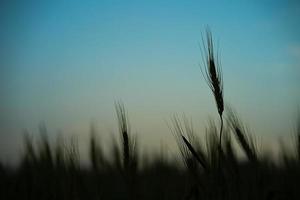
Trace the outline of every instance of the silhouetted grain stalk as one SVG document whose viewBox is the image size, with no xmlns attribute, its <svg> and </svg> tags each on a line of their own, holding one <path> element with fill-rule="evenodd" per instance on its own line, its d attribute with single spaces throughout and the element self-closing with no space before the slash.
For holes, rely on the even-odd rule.
<svg viewBox="0 0 300 200">
<path fill-rule="evenodd" d="M 91 134 L 90 145 L 90 158 L 93 170 L 96 171 L 98 171 L 99 168 L 97 156 L 98 150 L 96 142 L 95 135 L 93 134 Z"/>
<path fill-rule="evenodd" d="M 257 190 L 256 188 L 256 193 L 253 193 L 254 197 L 252 198 L 256 199 L 260 196 L 262 196 L 265 191 L 262 189 L 265 187 L 264 184 L 265 179 L 263 166 L 259 159 L 258 158 L 258 154 L 256 142 L 255 138 L 249 133 L 249 131 L 241 121 L 237 115 L 232 108 L 228 108 L 227 111 L 228 119 L 228 123 L 229 123 L 239 145 L 245 154 L 249 161 L 249 162 L 248 166 L 252 169 L 248 171 L 253 173 L 252 174 L 251 178 L 256 184 Z"/>
<path fill-rule="evenodd" d="M 48 138 L 47 128 L 46 128 L 45 124 L 41 123 L 39 129 L 41 138 L 40 145 L 40 160 L 41 160 L 43 165 L 45 165 L 44 167 L 50 168 L 53 167 L 53 159 Z"/>
<path fill-rule="evenodd" d="M 208 28 L 206 31 L 206 46 L 204 41 L 202 38 L 203 47 L 202 56 L 204 65 L 204 69 L 200 68 L 203 76 L 214 96 L 218 112 L 220 119 L 219 145 L 219 154 L 221 154 L 222 142 L 223 120 L 224 103 L 223 96 L 223 81 L 221 65 L 219 59 L 218 61 L 218 56 L 215 57 L 214 52 L 214 48 L 212 36 L 211 32 Z"/>
<path fill-rule="evenodd" d="M 203 47 L 202 56 L 204 67 L 200 68 L 203 76 L 212 92 L 214 96 L 217 109 L 220 120 L 220 127 L 218 147 L 218 159 L 217 157 L 218 165 L 217 163 L 218 174 L 217 179 L 218 179 L 217 183 L 219 187 L 220 191 L 221 192 L 217 192 L 224 197 L 225 193 L 226 193 L 225 188 L 226 184 L 225 183 L 224 175 L 221 168 L 221 161 L 223 156 L 222 153 L 222 144 L 223 122 L 223 113 L 224 109 L 223 90 L 223 81 L 221 65 L 217 55 L 216 57 L 214 51 L 214 46 L 211 31 L 207 27 L 206 34 L 206 46 L 202 37 L 202 41 Z"/>
<path fill-rule="evenodd" d="M 190 124 L 186 118 L 184 118 L 184 125 L 181 123 L 177 116 L 174 116 L 172 121 L 173 123 L 173 128 L 171 128 L 173 134 L 176 139 L 182 158 L 183 158 L 186 165 L 189 169 L 191 169 L 190 162 L 191 157 L 189 156 L 191 155 L 195 158 L 197 162 L 201 165 L 204 170 L 207 170 L 208 168 L 206 161 L 205 155 L 201 146 L 198 142 L 197 138 L 196 138 L 191 122 Z M 195 144 L 191 144 L 188 140 L 189 140 Z"/>
<path fill-rule="evenodd" d="M 245 153 L 247 157 L 252 163 L 256 163 L 258 161 L 256 149 L 255 142 L 251 135 L 249 134 L 247 134 L 247 132 L 244 126 L 232 109 L 228 109 L 228 120 L 235 135 L 238 142 Z"/>
<path fill-rule="evenodd" d="M 122 139 L 123 155 L 123 169 L 124 167 L 125 171 L 128 170 L 129 165 L 130 161 L 130 157 L 129 142 L 129 138 L 128 133 L 129 127 L 127 121 L 125 109 L 123 104 L 120 103 L 116 103 L 116 109 L 118 120 L 119 126 L 119 130 L 121 134 Z"/>
<path fill-rule="evenodd" d="M 91 125 L 90 132 L 90 137 L 89 154 L 93 170 L 94 170 L 94 172 L 98 173 L 101 168 L 107 167 L 107 162 L 104 156 L 102 146 L 99 144 L 98 139 L 99 139 L 96 134 L 96 131 L 94 125 Z"/>
<path fill-rule="evenodd" d="M 65 165 L 64 150 L 63 140 L 60 135 L 60 137 L 58 137 L 56 141 L 56 145 L 54 149 L 55 160 L 55 164 L 56 168 L 60 169 Z"/>
<path fill-rule="evenodd" d="M 296 142 L 297 140 L 296 144 L 297 142 L 296 146 L 297 150 L 297 154 L 299 165 L 300 163 L 300 111 L 298 111 L 297 121 L 297 125 L 296 136 L 297 137 Z"/>
<path fill-rule="evenodd" d="M 130 135 L 130 128 L 128 120 L 124 106 L 122 103 L 119 102 L 115 104 L 117 115 L 119 126 L 119 130 L 121 134 L 122 138 L 123 152 L 123 170 L 125 178 L 129 188 L 129 194 L 131 199 L 135 199 L 134 186 L 135 178 L 137 167 L 137 157 L 136 146 L 134 138 Z"/>
<path fill-rule="evenodd" d="M 32 140 L 32 138 L 27 131 L 25 131 L 24 136 L 24 147 L 25 153 L 23 157 L 24 157 L 24 160 L 22 161 L 24 165 L 31 164 L 36 165 L 38 158 L 36 154 Z"/>
<path fill-rule="evenodd" d="M 220 166 L 221 164 L 222 144 L 223 122 L 224 101 L 223 98 L 223 81 L 221 67 L 218 57 L 215 57 L 214 52 L 214 47 L 213 43 L 212 34 L 208 28 L 206 31 L 206 45 L 202 38 L 203 46 L 202 56 L 204 64 L 204 69 L 200 68 L 203 76 L 214 96 L 218 112 L 220 119 L 220 126 L 219 139 L 217 147 L 217 158 L 213 159 L 217 159 L 219 175 L 219 185 L 222 185 L 221 176 L 221 170 Z M 203 153 L 201 158 L 200 154 L 195 150 L 195 148 L 188 139 L 184 136 L 184 132 L 182 127 L 177 118 L 175 117 L 173 121 L 174 126 L 177 139 L 180 134 L 180 139 L 184 144 L 192 155 L 205 170 L 209 170 L 205 161 L 204 155 Z M 187 160 L 188 156 L 187 152 L 185 148 L 180 141 L 178 142 L 181 153 L 183 157 Z M 208 150 L 213 150 L 211 149 L 208 148 Z"/>
<path fill-rule="evenodd" d="M 219 151 L 218 160 L 219 165 L 220 165 L 220 161 L 222 148 L 222 143 L 223 121 L 223 113 L 224 109 L 223 90 L 223 82 L 221 66 L 219 61 L 217 57 L 215 57 L 214 52 L 214 47 L 213 42 L 212 35 L 209 29 L 207 29 L 206 34 L 207 39 L 206 44 L 206 46 L 204 40 L 202 40 L 203 44 L 202 58 L 203 58 L 204 65 L 204 69 L 200 68 L 203 76 L 214 96 L 218 112 L 220 119 L 220 127 L 218 147 Z M 182 139 L 188 148 L 190 152 L 194 155 L 198 162 L 202 165 L 201 161 L 196 153 L 193 147 L 187 139 L 182 135 Z"/>
<path fill-rule="evenodd" d="M 203 184 L 200 177 L 202 175 L 209 172 L 207 161 L 204 151 L 201 146 L 198 139 L 195 134 L 192 123 L 188 121 L 186 117 L 183 117 L 183 125 L 180 121 L 176 115 L 172 118 L 173 125 L 171 128 L 173 134 L 176 139 L 181 155 L 190 175 L 190 179 L 191 187 L 184 199 L 191 199 L 193 198 L 198 199 L 201 192 L 203 195 L 203 191 L 200 191 L 201 189 L 203 190 Z M 198 166 L 199 163 L 205 172 L 200 174 Z"/>
<path fill-rule="evenodd" d="M 200 155 L 199 157 L 196 151 L 193 147 L 183 135 L 182 134 L 182 138 L 184 142 L 192 154 L 196 159 L 202 166 L 204 169 L 207 169 L 207 167 L 204 161 L 202 161 L 204 160 L 200 158 Z"/>
</svg>

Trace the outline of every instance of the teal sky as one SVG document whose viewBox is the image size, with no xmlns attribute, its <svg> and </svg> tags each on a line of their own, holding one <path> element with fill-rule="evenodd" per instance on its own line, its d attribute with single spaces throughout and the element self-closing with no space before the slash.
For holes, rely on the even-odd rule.
<svg viewBox="0 0 300 200">
<path fill-rule="evenodd" d="M 300 5 L 296 0 L 280 1 L 164 1 L 61 1 L 1 1 L 0 10 L 0 136 L 0 157 L 5 160 L 13 159 L 21 151 L 22 137 L 22 130 L 27 129 L 36 135 L 38 124 L 42 121 L 46 123 L 53 138 L 60 131 L 66 134 L 76 134 L 82 147 L 86 144 L 89 126 L 93 122 L 103 136 L 117 131 L 114 104 L 115 100 L 122 100 L 128 111 L 133 130 L 138 134 L 141 141 L 147 148 L 156 147 L 162 143 L 168 145 L 173 139 L 167 124 L 171 116 L 176 113 L 183 113 L 192 117 L 199 134 L 203 134 L 208 118 L 217 116 L 213 97 L 200 72 L 199 65 L 202 61 L 199 46 L 205 27 L 209 25 L 219 50 L 224 79 L 225 102 L 234 107 L 255 134 L 261 137 L 289 137 L 292 133 L 297 107 L 300 101 L 299 87 L 300 73 Z"/>
</svg>

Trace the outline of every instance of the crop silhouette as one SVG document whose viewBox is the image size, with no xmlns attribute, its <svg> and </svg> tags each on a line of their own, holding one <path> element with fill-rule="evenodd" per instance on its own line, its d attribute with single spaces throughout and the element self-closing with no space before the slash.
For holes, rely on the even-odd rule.
<svg viewBox="0 0 300 200">
<path fill-rule="evenodd" d="M 220 129 L 219 140 L 219 146 L 221 146 L 222 140 L 223 118 L 224 105 L 223 92 L 223 80 L 222 73 L 221 64 L 218 58 L 219 57 L 214 55 L 214 46 L 211 31 L 207 28 L 206 32 L 207 42 L 207 46 L 203 41 L 204 50 L 205 54 L 203 59 L 205 64 L 204 70 L 201 70 L 203 76 L 212 92 L 214 96 L 217 108 L 221 123 Z"/>
<path fill-rule="evenodd" d="M 119 102 L 115 103 L 116 113 L 119 130 L 119 138 L 113 138 L 113 143 L 108 147 L 109 152 L 105 153 L 102 139 L 96 130 L 94 125 L 91 125 L 88 155 L 90 162 L 89 166 L 82 165 L 76 137 L 69 139 L 58 137 L 56 143 L 51 143 L 48 138 L 48 132 L 44 123 L 39 126 L 40 138 L 33 138 L 28 131 L 24 131 L 24 142 L 22 158 L 18 166 L 10 167 L 0 162 L 0 199 L 26 199 L 30 200 L 59 199 L 99 199 L 148 200 L 159 199 L 198 200 L 203 199 L 216 200 L 220 199 L 237 200 L 259 200 L 300 199 L 300 116 L 297 120 L 293 152 L 289 152 L 283 148 L 278 161 L 272 160 L 257 148 L 257 140 L 249 132 L 245 124 L 233 109 L 229 107 L 224 108 L 223 85 L 223 78 L 219 59 L 214 54 L 213 40 L 211 32 L 207 30 L 206 34 L 207 40 L 203 44 L 203 57 L 205 65 L 202 69 L 202 74 L 213 94 L 220 120 L 220 128 L 212 119 L 208 124 L 205 137 L 198 137 L 191 120 L 184 116 L 181 120 L 176 114 L 172 119 L 171 131 L 178 145 L 179 153 L 171 158 L 167 159 L 161 154 L 150 157 L 142 153 L 137 138 L 132 134 L 128 115 L 123 104 Z M 244 157 L 240 158 L 237 153 L 243 153 Z"/>
</svg>

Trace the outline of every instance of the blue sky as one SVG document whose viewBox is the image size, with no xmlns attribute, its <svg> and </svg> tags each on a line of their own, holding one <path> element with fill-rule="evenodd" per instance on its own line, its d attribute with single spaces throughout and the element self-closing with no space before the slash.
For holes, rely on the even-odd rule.
<svg viewBox="0 0 300 200">
<path fill-rule="evenodd" d="M 1 155 L 4 159 L 17 154 L 20 148 L 22 132 L 25 128 L 36 134 L 38 125 L 42 121 L 46 122 L 54 138 L 58 131 L 84 138 L 88 133 L 90 123 L 94 122 L 103 135 L 116 131 L 116 119 L 114 111 L 114 102 L 119 99 L 124 102 L 129 113 L 133 128 L 149 146 L 173 140 L 166 123 L 173 113 L 184 113 L 192 117 L 200 133 L 203 131 L 209 117 L 217 117 L 213 98 L 198 69 L 201 58 L 199 43 L 207 25 L 211 28 L 216 44 L 219 50 L 224 76 L 225 102 L 233 106 L 258 136 L 289 136 L 293 129 L 295 113 L 300 99 L 299 89 L 300 71 L 300 6 L 296 1 L 127 1 L 25 1 L 3 1 L 0 11 L 0 43 L 0 70 L 1 74 L 0 137 Z"/>
</svg>

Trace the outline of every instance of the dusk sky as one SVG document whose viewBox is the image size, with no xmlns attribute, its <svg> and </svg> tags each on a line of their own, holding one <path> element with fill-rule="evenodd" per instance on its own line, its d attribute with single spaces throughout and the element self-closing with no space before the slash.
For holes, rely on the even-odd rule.
<svg viewBox="0 0 300 200">
<path fill-rule="evenodd" d="M 128 112 L 133 132 L 137 134 L 141 144 L 148 148 L 159 147 L 162 143 L 167 146 L 175 141 L 168 126 L 172 114 L 183 114 L 192 118 L 196 129 L 200 135 L 204 135 L 206 125 L 210 118 L 218 120 L 213 96 L 202 76 L 199 66 L 202 62 L 199 44 L 207 26 L 211 29 L 223 69 L 225 103 L 235 108 L 243 120 L 258 137 L 266 138 L 291 137 L 296 122 L 295 117 L 300 104 L 300 4 L 298 0 L 242 1 L 144 1 L 73 1 L 1 1 L 0 8 L 0 159 L 7 161 L 15 159 L 22 149 L 22 136 L 24 128 L 38 137 L 38 126 L 42 121 L 47 125 L 50 137 L 56 138 L 58 132 L 68 135 L 77 135 L 80 145 L 84 148 L 88 141 L 90 124 L 94 123 L 100 136 L 107 137 L 113 132 L 117 135 L 117 126 L 114 103 L 119 100 L 123 101 Z"/>
</svg>

